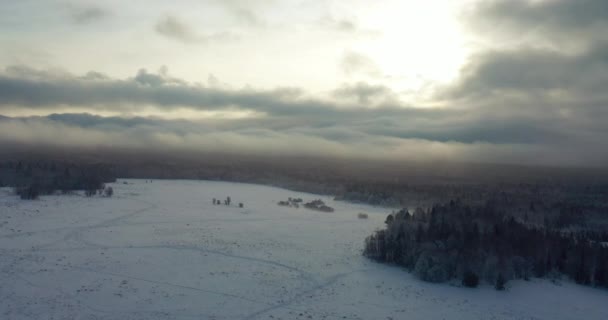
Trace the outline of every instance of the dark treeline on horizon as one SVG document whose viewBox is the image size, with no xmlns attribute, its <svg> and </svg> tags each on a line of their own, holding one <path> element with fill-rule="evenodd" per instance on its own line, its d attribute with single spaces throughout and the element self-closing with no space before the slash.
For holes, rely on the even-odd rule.
<svg viewBox="0 0 608 320">
<path fill-rule="evenodd" d="M 5 186 L 9 186 L 14 188 L 17 195 L 24 199 L 36 199 L 40 195 L 46 195 L 58 192 L 65 193 L 76 190 L 85 190 L 85 195 L 90 196 L 96 194 L 105 188 L 104 183 L 115 182 L 116 178 L 110 166 L 104 165 L 81 164 L 57 161 L 8 161 L 4 163 L 0 162 L 0 187 Z M 113 193 L 113 189 L 106 189 L 106 195 Z"/>
<path fill-rule="evenodd" d="M 446 161 L 410 161 L 325 157 L 321 155 L 256 154 L 207 152 L 174 152 L 151 149 L 147 150 L 133 150 L 103 147 L 80 148 L 25 145 L 2 145 L 3 149 L 0 153 L 0 163 L 17 162 L 31 163 L 44 162 L 68 163 L 77 166 L 87 165 L 106 166 L 118 177 L 124 178 L 185 179 L 201 179 L 270 184 L 305 191 L 343 196 L 345 200 L 366 202 L 400 207 L 407 203 L 397 196 L 412 186 L 446 187 L 472 185 L 480 186 L 505 184 L 568 185 L 608 185 L 608 168 L 569 168 L 480 163 L 458 163 Z M 362 193 L 373 195 L 375 199 L 359 199 Z M 456 193 L 449 198 L 459 198 Z"/>
</svg>

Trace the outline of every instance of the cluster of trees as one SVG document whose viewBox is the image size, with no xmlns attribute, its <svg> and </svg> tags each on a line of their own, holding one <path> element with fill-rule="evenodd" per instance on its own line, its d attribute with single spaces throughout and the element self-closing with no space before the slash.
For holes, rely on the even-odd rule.
<svg viewBox="0 0 608 320">
<path fill-rule="evenodd" d="M 304 203 L 302 202 L 304 201 L 300 198 L 293 198 L 289 197 L 287 201 L 279 201 L 278 204 L 280 206 L 287 206 L 297 208 L 299 208 L 300 204 Z"/>
<path fill-rule="evenodd" d="M 0 163 L 0 179 L 3 185 L 14 187 L 16 193 L 23 199 L 36 199 L 40 195 L 49 194 L 53 194 L 59 191 L 63 193 L 68 193 L 74 190 L 84 190 L 86 196 L 92 196 L 96 194 L 104 195 L 108 197 L 113 195 L 113 189 L 110 187 L 105 188 L 105 183 L 117 181 L 109 167 L 100 165 L 80 165 L 63 162 L 27 162 L 20 161 L 16 162 Z"/>
<path fill-rule="evenodd" d="M 277 204 L 280 206 L 286 206 L 290 207 L 299 208 L 301 204 L 308 209 L 325 212 L 333 212 L 334 208 L 327 206 L 322 200 L 318 199 L 310 201 L 305 203 L 301 198 L 293 198 L 289 197 L 287 201 L 279 201 Z"/>
<path fill-rule="evenodd" d="M 228 206 L 230 205 L 232 200 L 230 196 L 229 196 L 223 201 L 224 203 L 224 205 Z M 213 197 L 212 202 L 215 205 L 221 205 L 222 203 L 222 201 L 218 199 L 214 198 Z M 243 208 L 244 206 L 245 205 L 241 202 L 239 203 L 238 204 L 239 208 Z"/>
<path fill-rule="evenodd" d="M 565 274 L 578 283 L 600 287 L 608 287 L 608 231 L 575 230 L 547 226 L 536 226 L 509 214 L 491 202 L 480 205 L 466 205 L 456 200 L 445 204 L 433 206 L 427 210 L 417 209 L 411 214 L 406 208 L 388 216 L 386 220 L 386 229 L 377 231 L 365 240 L 364 255 L 378 261 L 397 264 L 410 270 L 422 280 L 433 282 L 444 282 L 459 278 L 464 286 L 476 287 L 481 280 L 491 283 L 499 290 L 504 289 L 507 281 L 511 279 L 528 279 L 532 277 L 545 277 L 558 278 Z"/>
<path fill-rule="evenodd" d="M 334 208 L 328 206 L 321 200 L 319 199 L 308 202 L 304 204 L 304 208 L 305 207 L 309 209 L 314 210 L 325 212 L 333 212 Z"/>
<path fill-rule="evenodd" d="M 231 203 L 231 197 L 229 196 L 223 201 L 224 205 L 229 206 Z M 215 205 L 221 205 L 222 203 L 222 201 L 218 199 L 214 198 L 213 197 L 212 202 Z"/>
</svg>

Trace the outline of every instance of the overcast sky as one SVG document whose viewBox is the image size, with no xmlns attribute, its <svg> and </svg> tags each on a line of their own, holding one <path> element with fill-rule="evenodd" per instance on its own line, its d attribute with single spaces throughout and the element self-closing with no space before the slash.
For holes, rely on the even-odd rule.
<svg viewBox="0 0 608 320">
<path fill-rule="evenodd" d="M 152 145 L 173 150 L 240 150 L 250 152 L 318 153 L 362 157 L 601 166 L 608 164 L 608 31 L 608 0 L 496 0 L 362 1 L 303 0 L 93 1 L 24 0 L 0 2 L 0 116 L 0 141 L 72 145 L 96 145 L 146 148 Z"/>
</svg>

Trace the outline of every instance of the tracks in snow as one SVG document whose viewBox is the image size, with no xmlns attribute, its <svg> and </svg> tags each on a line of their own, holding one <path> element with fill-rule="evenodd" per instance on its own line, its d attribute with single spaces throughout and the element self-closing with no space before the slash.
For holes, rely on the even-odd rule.
<svg viewBox="0 0 608 320">
<path fill-rule="evenodd" d="M 26 237 L 47 232 L 69 231 L 62 238 L 47 244 L 32 247 L 32 250 L 25 250 L 30 253 L 63 252 L 84 250 L 113 249 L 127 250 L 132 249 L 162 249 L 190 251 L 221 256 L 265 265 L 279 268 L 299 274 L 306 284 L 299 289 L 292 297 L 287 300 L 272 304 L 267 301 L 261 301 L 232 293 L 202 288 L 176 283 L 155 280 L 144 277 L 127 274 L 94 269 L 82 266 L 77 266 L 66 264 L 57 264 L 65 268 L 78 271 L 128 279 L 164 286 L 221 296 L 230 299 L 234 299 L 259 305 L 263 305 L 262 309 L 245 316 L 243 319 L 250 320 L 275 310 L 282 309 L 297 311 L 305 311 L 291 306 L 303 298 L 332 285 L 340 279 L 357 272 L 363 272 L 367 270 L 357 270 L 335 275 L 325 279 L 319 279 L 316 275 L 301 269 L 284 263 L 280 261 L 233 254 L 228 252 L 206 249 L 195 246 L 181 245 L 155 245 L 133 246 L 109 246 L 88 241 L 85 236 L 87 232 L 97 229 L 119 226 L 173 223 L 185 223 L 183 222 L 150 222 L 128 223 L 129 219 L 159 207 L 157 204 L 141 200 L 133 200 L 146 204 L 145 207 L 86 226 L 66 227 L 27 232 L 13 235 L 0 236 L 0 238 L 9 238 Z M 233 219 L 215 218 L 198 220 L 197 222 L 216 221 L 262 221 L 285 220 L 312 220 L 292 217 L 284 218 L 255 218 Z M 86 246 L 79 248 L 52 248 L 61 242 L 75 242 Z M 93 312 L 107 313 L 107 311 L 94 309 L 89 306 L 82 304 Z M 37 285 L 28 279 L 20 279 L 33 286 Z M 7 252 L 9 256 L 13 256 L 17 259 L 23 259 L 23 256 L 15 255 Z M 330 313 L 325 316 L 334 317 Z M 341 221 L 332 221 L 338 223 Z"/>
</svg>

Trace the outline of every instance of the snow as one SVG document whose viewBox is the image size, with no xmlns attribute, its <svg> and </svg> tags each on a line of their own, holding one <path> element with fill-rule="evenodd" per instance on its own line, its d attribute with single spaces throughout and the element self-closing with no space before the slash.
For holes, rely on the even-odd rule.
<svg viewBox="0 0 608 320">
<path fill-rule="evenodd" d="M 383 225 L 388 209 L 336 201 L 327 197 L 256 185 L 201 181 L 122 180 L 112 185 L 116 195 L 112 198 L 87 198 L 80 195 L 46 196 L 37 201 L 22 201 L 0 188 L 0 319 L 438 319 L 608 319 L 608 291 L 576 285 L 566 281 L 558 285 L 542 280 L 510 282 L 507 292 L 499 292 L 488 286 L 475 289 L 421 282 L 400 268 L 374 263 L 361 256 L 364 237 Z M 297 196 L 307 201 L 320 198 L 336 210 L 331 213 L 277 206 L 276 202 Z M 211 198 L 223 199 L 231 195 L 233 206 L 213 206 Z M 358 212 L 368 213 L 369 219 L 357 219 Z M 237 208 L 240 201 L 246 207 Z"/>
</svg>

